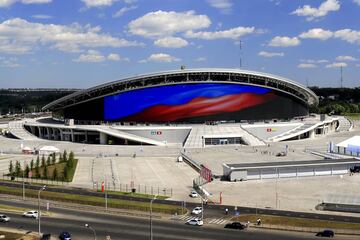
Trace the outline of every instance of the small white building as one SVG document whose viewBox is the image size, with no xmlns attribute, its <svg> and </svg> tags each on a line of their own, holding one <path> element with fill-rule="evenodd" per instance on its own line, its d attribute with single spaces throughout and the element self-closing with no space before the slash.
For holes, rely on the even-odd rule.
<svg viewBox="0 0 360 240">
<path fill-rule="evenodd" d="M 342 142 L 341 142 L 335 146 L 334 152 L 340 154 L 348 155 L 353 156 L 360 157 L 360 136 L 354 136 L 350 138 Z"/>
<path fill-rule="evenodd" d="M 49 155 L 55 153 L 59 153 L 60 151 L 59 149 L 53 146 L 44 146 L 39 149 L 38 150 L 38 154 L 41 155 Z"/>
</svg>

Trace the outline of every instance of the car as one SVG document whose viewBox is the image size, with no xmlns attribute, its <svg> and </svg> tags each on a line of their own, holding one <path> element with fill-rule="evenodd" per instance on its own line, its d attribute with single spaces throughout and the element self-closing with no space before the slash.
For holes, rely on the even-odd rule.
<svg viewBox="0 0 360 240">
<path fill-rule="evenodd" d="M 246 228 L 247 227 L 243 224 L 239 222 L 231 222 L 233 223 L 229 223 L 224 226 L 224 228 L 236 229 L 240 229 L 241 230 Z"/>
<path fill-rule="evenodd" d="M 323 230 L 325 231 L 318 232 L 316 235 L 316 236 L 321 237 L 332 237 L 330 238 L 334 237 L 335 233 L 334 235 L 334 231 L 330 230 Z"/>
<path fill-rule="evenodd" d="M 197 192 L 193 190 L 194 191 L 190 191 L 192 192 L 188 195 L 193 198 L 197 198 L 198 197 L 198 193 Z"/>
<path fill-rule="evenodd" d="M 71 240 L 71 236 L 69 232 L 65 231 L 61 232 L 59 235 L 59 239 L 62 240 Z"/>
<path fill-rule="evenodd" d="M 8 216 L 4 214 L 0 214 L 0 222 L 9 222 L 10 221 L 10 217 L 8 217 Z"/>
<path fill-rule="evenodd" d="M 201 219 L 195 218 L 196 219 L 191 219 L 186 222 L 186 224 L 196 226 L 201 226 L 203 225 L 203 221 Z"/>
<path fill-rule="evenodd" d="M 51 234 L 43 234 L 41 240 L 51 240 Z"/>
<path fill-rule="evenodd" d="M 28 211 L 24 213 L 23 212 L 23 217 L 34 218 L 38 218 L 38 211 L 34 210 L 30 210 L 32 211 Z"/>
<path fill-rule="evenodd" d="M 191 213 L 197 215 L 201 213 L 202 211 L 202 207 L 195 207 L 192 211 Z"/>
</svg>

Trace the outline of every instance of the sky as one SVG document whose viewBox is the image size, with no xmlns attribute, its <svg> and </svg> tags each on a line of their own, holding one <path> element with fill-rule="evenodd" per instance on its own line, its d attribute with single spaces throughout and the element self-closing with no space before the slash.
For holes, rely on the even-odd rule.
<svg viewBox="0 0 360 240">
<path fill-rule="evenodd" d="M 308 86 L 333 87 L 340 87 L 341 67 L 343 72 L 343 85 L 347 87 L 360 87 L 360 0 L 0 0 L 0 88 L 86 88 L 131 76 L 161 71 L 179 69 L 182 65 L 188 68 L 239 68 L 269 73 L 285 77 Z"/>
</svg>

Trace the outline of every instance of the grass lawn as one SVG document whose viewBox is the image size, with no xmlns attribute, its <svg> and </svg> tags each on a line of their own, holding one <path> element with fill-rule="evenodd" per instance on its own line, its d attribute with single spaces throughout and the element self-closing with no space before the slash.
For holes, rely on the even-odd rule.
<svg viewBox="0 0 360 240">
<path fill-rule="evenodd" d="M 53 200 L 63 202 L 70 202 L 80 204 L 105 207 L 105 198 L 103 197 L 86 196 L 74 194 L 60 193 L 55 192 L 43 191 L 41 195 L 43 199 Z M 125 200 L 117 199 L 108 199 L 108 207 L 113 208 L 127 209 L 131 210 L 144 211 L 148 212 L 150 209 L 150 202 L 142 202 Z M 179 214 L 182 212 L 182 208 L 180 206 L 176 206 L 164 204 L 159 204 L 155 201 L 152 208 L 154 212 L 160 212 L 170 214 Z M 0 194 L 6 194 L 13 195 L 22 196 L 22 189 L 0 186 Z M 26 189 L 26 197 L 37 198 L 38 191 L 34 190 Z"/>
<path fill-rule="evenodd" d="M 276 216 L 264 215 L 258 215 L 248 214 L 250 215 L 245 214 L 232 218 L 233 221 L 247 222 L 248 221 L 255 223 L 258 218 L 260 218 L 263 224 L 277 225 L 282 226 L 298 227 L 319 228 L 345 229 L 358 230 L 360 229 L 360 223 L 352 223 L 331 221 L 321 220 L 316 220 L 301 218 L 296 218 Z"/>
<path fill-rule="evenodd" d="M 6 240 L 16 240 L 23 236 L 23 234 L 14 233 L 8 232 L 0 231 L 0 235 L 4 235 L 6 237 L 2 239 Z M 31 239 L 37 239 L 35 238 L 26 238 L 30 240 Z"/>
<path fill-rule="evenodd" d="M 352 120 L 360 120 L 360 113 L 345 113 L 344 116 L 345 116 Z"/>
<path fill-rule="evenodd" d="M 20 212 L 24 212 L 28 209 L 25 208 L 21 208 L 7 205 L 1 205 L 0 203 L 0 211 L 2 210 L 13 211 Z"/>
<path fill-rule="evenodd" d="M 110 191 L 106 191 L 110 194 L 114 195 L 127 196 L 143 198 L 147 198 L 151 199 L 155 197 L 155 195 L 139 193 L 125 192 Z M 167 196 L 158 195 L 157 194 L 156 199 L 163 200 L 167 199 L 169 197 Z M 101 192 L 99 189 L 98 192 Z"/>
</svg>

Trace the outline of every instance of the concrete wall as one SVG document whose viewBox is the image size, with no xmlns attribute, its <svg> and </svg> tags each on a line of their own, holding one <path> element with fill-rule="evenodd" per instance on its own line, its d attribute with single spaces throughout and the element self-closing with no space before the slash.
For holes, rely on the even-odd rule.
<svg viewBox="0 0 360 240">
<path fill-rule="evenodd" d="M 130 130 L 122 129 L 118 129 L 123 132 L 135 135 L 162 142 L 171 143 L 184 143 L 186 138 L 189 134 L 191 129 L 187 129 L 183 128 L 175 129 L 154 128 L 152 129 L 128 129 Z"/>
</svg>

